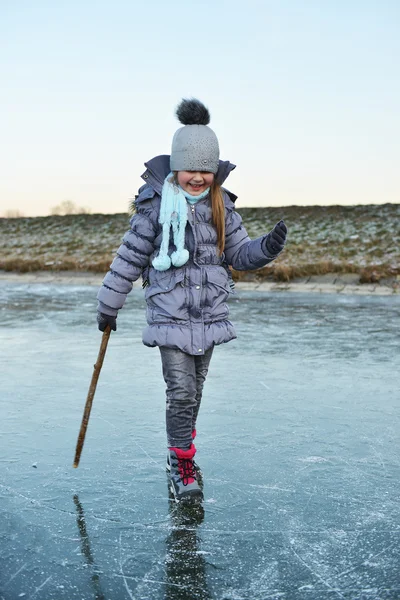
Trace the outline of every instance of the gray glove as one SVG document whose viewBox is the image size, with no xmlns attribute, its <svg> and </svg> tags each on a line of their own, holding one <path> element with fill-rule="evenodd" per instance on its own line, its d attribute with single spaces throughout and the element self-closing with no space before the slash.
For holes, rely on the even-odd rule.
<svg viewBox="0 0 400 600">
<path fill-rule="evenodd" d="M 116 319 L 118 317 L 105 314 L 98 311 L 97 315 L 98 329 L 103 332 L 104 332 L 107 326 L 108 324 L 112 330 L 115 331 L 117 330 Z"/>
<path fill-rule="evenodd" d="M 265 243 L 267 251 L 270 255 L 274 256 L 278 254 L 283 250 L 286 240 L 287 232 L 287 228 L 283 220 L 278 222 L 267 236 L 265 240 Z"/>
</svg>

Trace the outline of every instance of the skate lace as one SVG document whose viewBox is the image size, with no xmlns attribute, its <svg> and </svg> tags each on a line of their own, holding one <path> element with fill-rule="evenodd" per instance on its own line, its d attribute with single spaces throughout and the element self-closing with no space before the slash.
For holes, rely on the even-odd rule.
<svg viewBox="0 0 400 600">
<path fill-rule="evenodd" d="M 192 459 L 178 459 L 178 467 L 181 479 L 184 486 L 185 486 L 192 482 L 190 481 L 196 478 L 195 471 Z"/>
</svg>

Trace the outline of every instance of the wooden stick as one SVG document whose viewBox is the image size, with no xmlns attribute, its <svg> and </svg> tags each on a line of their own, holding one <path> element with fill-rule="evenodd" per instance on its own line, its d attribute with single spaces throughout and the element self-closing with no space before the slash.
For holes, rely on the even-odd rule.
<svg viewBox="0 0 400 600">
<path fill-rule="evenodd" d="M 84 411 L 80 429 L 77 442 L 73 467 L 76 468 L 78 467 L 83 446 L 93 401 L 98 379 L 100 374 L 109 339 L 111 331 L 110 325 L 108 325 L 103 333 L 97 361 L 94 366 L 94 370 L 91 381 L 87 397 Z"/>
</svg>

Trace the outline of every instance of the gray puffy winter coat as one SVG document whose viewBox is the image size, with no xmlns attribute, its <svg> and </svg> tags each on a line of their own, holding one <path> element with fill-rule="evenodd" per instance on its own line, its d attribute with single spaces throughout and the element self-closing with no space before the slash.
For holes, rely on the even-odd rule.
<svg viewBox="0 0 400 600">
<path fill-rule="evenodd" d="M 193 205 L 188 204 L 188 220 L 186 229 L 185 244 L 191 258 L 181 268 L 172 267 L 166 271 L 157 271 L 151 266 L 152 260 L 158 253 L 162 238 L 162 228 L 158 221 L 162 188 L 165 178 L 170 171 L 169 156 L 164 155 L 156 157 L 145 164 L 146 170 L 142 177 L 146 183 L 140 190 L 135 202 L 136 212 L 130 222 L 130 229 L 126 234 L 98 293 L 99 310 L 105 314 L 116 315 L 132 288 L 132 283 L 142 275 L 148 284 L 145 289 L 145 297 L 147 304 L 147 325 L 143 333 L 143 343 L 148 346 L 166 346 L 180 349 L 192 355 L 201 355 L 213 345 L 224 343 L 236 338 L 234 327 L 228 319 L 229 312 L 226 301 L 231 290 L 227 271 L 223 264 L 231 265 L 235 270 L 253 270 L 263 267 L 277 257 L 269 254 L 266 248 L 266 235 L 251 241 L 242 223 L 241 218 L 234 208 L 235 196 L 224 189 L 226 239 L 224 253 L 221 257 L 218 252 L 216 231 L 212 223 L 212 215 L 209 196 Z M 220 162 L 216 179 L 221 185 L 235 166 L 228 162 Z M 171 242 L 169 254 L 176 249 Z"/>
</svg>

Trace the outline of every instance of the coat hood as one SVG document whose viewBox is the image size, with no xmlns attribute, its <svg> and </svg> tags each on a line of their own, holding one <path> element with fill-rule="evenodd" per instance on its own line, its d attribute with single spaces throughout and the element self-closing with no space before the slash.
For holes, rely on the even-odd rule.
<svg viewBox="0 0 400 600">
<path fill-rule="evenodd" d="M 170 155 L 159 155 L 145 163 L 146 171 L 141 176 L 145 183 L 152 187 L 157 194 L 161 195 L 164 182 L 165 179 L 171 171 L 170 166 Z M 228 161 L 221 161 L 220 159 L 218 170 L 216 174 L 216 180 L 221 186 L 227 178 L 232 170 L 236 169 L 236 166 Z M 236 196 L 226 190 L 228 193 L 232 201 L 236 201 Z"/>
</svg>

